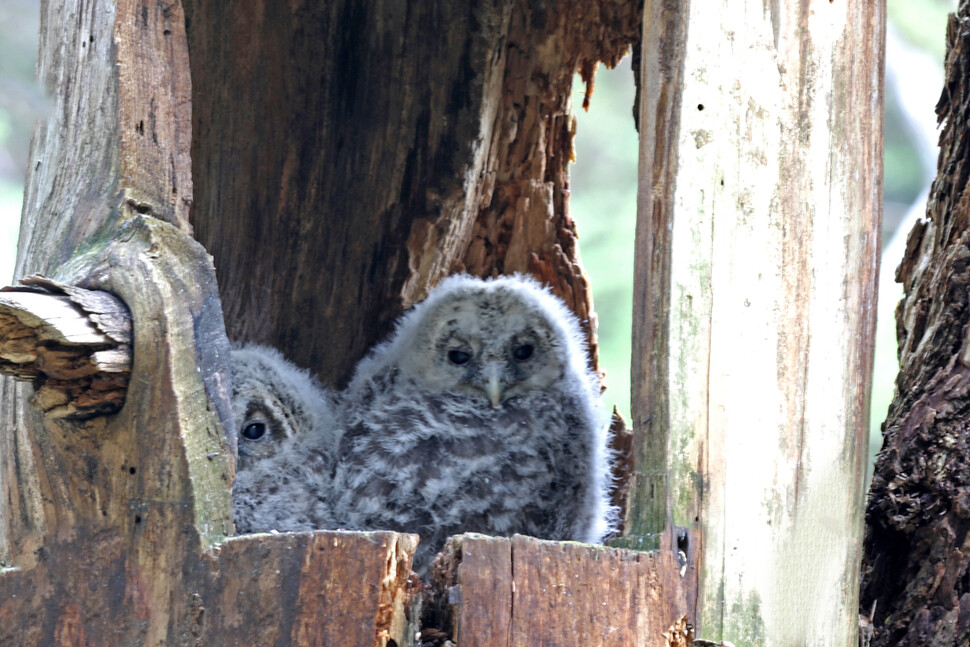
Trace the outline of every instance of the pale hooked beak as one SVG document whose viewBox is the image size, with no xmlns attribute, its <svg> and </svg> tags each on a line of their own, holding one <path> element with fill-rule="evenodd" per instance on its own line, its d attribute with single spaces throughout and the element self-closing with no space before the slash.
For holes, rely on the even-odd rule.
<svg viewBox="0 0 970 647">
<path fill-rule="evenodd" d="M 501 401 L 504 389 L 499 374 L 499 368 L 494 366 L 490 368 L 487 384 L 486 382 L 486 392 L 493 407 L 498 407 Z"/>
</svg>

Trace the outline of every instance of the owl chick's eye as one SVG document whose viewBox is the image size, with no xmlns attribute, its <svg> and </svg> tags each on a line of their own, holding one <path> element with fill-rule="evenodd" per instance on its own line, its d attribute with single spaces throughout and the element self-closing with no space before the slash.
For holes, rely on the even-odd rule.
<svg viewBox="0 0 970 647">
<path fill-rule="evenodd" d="M 465 351 L 455 349 L 448 352 L 448 358 L 450 362 L 457 365 L 461 365 L 467 363 L 471 358 L 471 354 Z"/>
<path fill-rule="evenodd" d="M 534 350 L 534 346 L 530 344 L 524 344 L 519 346 L 513 351 L 513 355 L 516 360 L 520 361 L 524 361 L 529 359 L 533 354 Z"/>
<path fill-rule="evenodd" d="M 249 440 L 254 441 L 258 440 L 264 436 L 266 432 L 266 425 L 263 421 L 257 420 L 249 421 L 244 425 L 242 432 L 243 437 Z"/>
</svg>

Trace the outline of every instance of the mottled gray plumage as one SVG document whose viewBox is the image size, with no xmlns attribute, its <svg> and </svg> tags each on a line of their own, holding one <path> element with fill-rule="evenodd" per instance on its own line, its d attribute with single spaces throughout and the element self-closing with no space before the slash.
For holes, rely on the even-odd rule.
<svg viewBox="0 0 970 647">
<path fill-rule="evenodd" d="M 343 432 L 335 473 L 333 507 L 340 525 L 356 529 L 388 529 L 420 533 L 421 541 L 414 565 L 422 570 L 451 534 L 469 531 L 498 535 L 520 533 L 542 538 L 599 542 L 610 526 L 613 512 L 608 502 L 609 483 L 606 416 L 599 406 L 599 381 L 588 369 L 586 347 L 575 317 L 562 302 L 532 280 L 517 275 L 484 280 L 455 275 L 443 281 L 429 296 L 401 318 L 392 337 L 362 360 L 340 401 Z"/>
<path fill-rule="evenodd" d="M 236 479 L 233 489 L 234 514 L 237 533 L 308 530 L 335 527 L 328 501 L 335 452 L 339 439 L 339 429 L 335 420 L 332 395 L 321 387 L 308 373 L 288 361 L 275 349 L 259 346 L 233 348 L 231 357 L 233 388 L 232 404 L 238 432 L 238 458 Z"/>
</svg>

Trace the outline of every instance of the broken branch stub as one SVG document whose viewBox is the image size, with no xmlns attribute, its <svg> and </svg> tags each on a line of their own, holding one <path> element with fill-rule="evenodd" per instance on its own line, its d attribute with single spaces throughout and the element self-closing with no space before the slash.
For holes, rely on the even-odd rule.
<svg viewBox="0 0 970 647">
<path fill-rule="evenodd" d="M 80 420 L 115 412 L 124 404 L 131 364 L 131 315 L 123 302 L 106 292 L 66 285 L 39 275 L 34 275 L 20 281 L 20 285 L 0 288 L 0 372 L 22 380 L 32 380 L 37 388 L 31 402 L 38 410 L 52 417 Z"/>
</svg>

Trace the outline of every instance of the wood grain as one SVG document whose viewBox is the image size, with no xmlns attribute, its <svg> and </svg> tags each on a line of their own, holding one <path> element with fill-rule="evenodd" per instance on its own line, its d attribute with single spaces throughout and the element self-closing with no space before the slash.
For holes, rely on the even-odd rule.
<svg viewBox="0 0 970 647">
<path fill-rule="evenodd" d="M 417 536 L 391 533 L 319 532 L 253 535 L 226 540 L 205 554 L 197 542 L 189 542 L 192 549 L 172 564 L 183 584 L 171 590 L 168 607 L 152 606 L 160 581 L 125 558 L 125 542 L 117 535 L 93 533 L 81 541 L 45 546 L 44 558 L 32 569 L 0 571 L 0 587 L 4 601 L 0 608 L 0 647 L 30 647 L 46 645 L 145 644 L 163 621 L 166 625 L 161 644 L 177 646 L 291 645 L 295 647 L 315 647 L 321 645 L 387 646 L 391 640 L 404 646 L 416 630 L 406 613 L 411 611 L 413 585 L 406 580 Z M 376 613 L 385 604 L 391 605 L 387 613 Z"/>
<path fill-rule="evenodd" d="M 432 585 L 448 594 L 439 601 L 450 608 L 452 640 L 463 647 L 529 647 L 540 645 L 603 647 L 667 645 L 663 633 L 683 615 L 683 609 L 677 609 L 662 587 L 662 570 L 676 572 L 677 564 L 661 555 L 573 543 L 544 541 L 518 535 L 510 539 L 467 534 L 451 539 L 443 561 L 434 572 Z"/>
<path fill-rule="evenodd" d="M 34 407 L 48 416 L 81 420 L 118 411 L 124 403 L 131 366 L 131 319 L 127 306 L 109 293 L 66 286 L 36 275 L 15 287 L 0 289 L 0 372 L 32 383 L 37 390 L 31 401 Z"/>
<path fill-rule="evenodd" d="M 573 74 L 581 67 L 590 72 L 596 60 L 614 64 L 639 35 L 639 2 L 600 0 L 593 4 L 561 0 L 538 7 L 524 0 L 481 0 L 458 4 L 438 1 L 360 3 L 347 0 L 316 5 L 258 0 L 230 4 L 185 0 L 193 84 L 193 164 L 195 200 L 190 217 L 201 241 L 215 257 L 229 336 L 234 340 L 272 344 L 331 386 L 343 386 L 362 355 L 389 332 L 394 320 L 445 275 L 461 270 L 482 276 L 519 271 L 529 273 L 552 285 L 582 319 L 595 349 L 595 326 L 588 283 L 580 266 L 574 225 L 568 214 L 568 166 L 572 153 L 571 91 Z"/>
<path fill-rule="evenodd" d="M 634 315 L 634 429 L 638 429 L 628 531 L 655 544 L 656 537 L 686 556 L 688 602 L 696 603 L 697 637 L 753 645 L 855 645 L 858 569 L 871 376 L 881 207 L 884 4 L 864 2 L 725 2 L 678 4 L 658 0 L 646 2 L 641 73 L 641 174 L 639 194 Z"/>
</svg>

